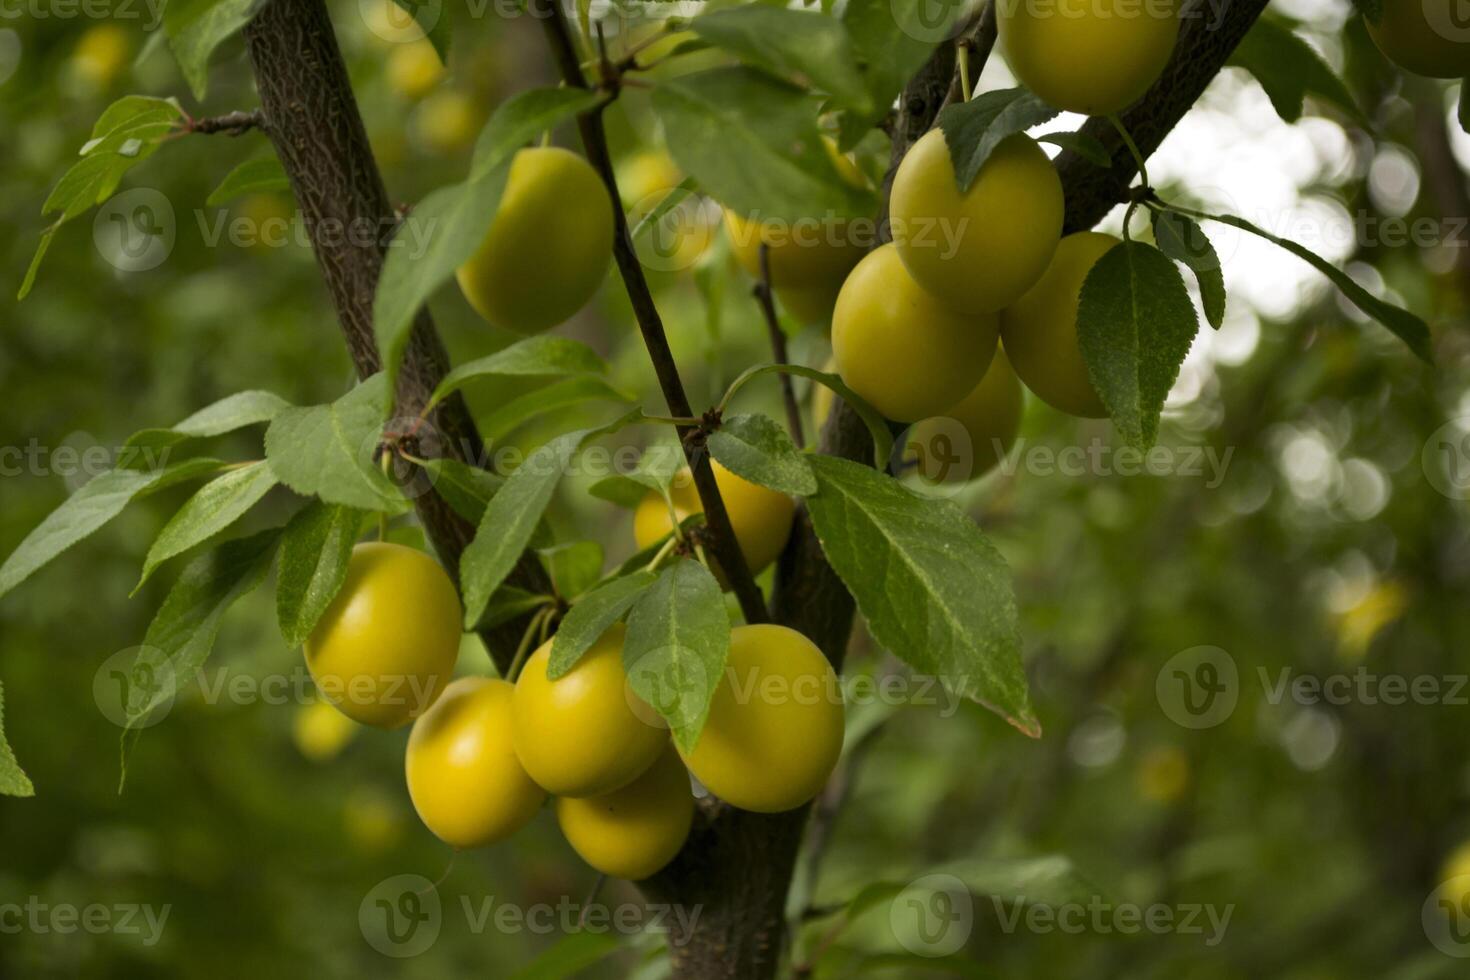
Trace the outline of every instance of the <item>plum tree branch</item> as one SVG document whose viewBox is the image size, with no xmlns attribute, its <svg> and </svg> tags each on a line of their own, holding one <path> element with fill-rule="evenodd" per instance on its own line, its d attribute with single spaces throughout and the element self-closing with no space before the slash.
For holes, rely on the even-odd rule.
<svg viewBox="0 0 1470 980">
<path fill-rule="evenodd" d="M 245 39 L 261 99 L 258 124 L 267 132 L 288 176 L 357 373 L 364 379 L 382 369 L 374 338 L 372 307 L 387 244 L 398 222 L 374 158 L 324 0 L 268 0 L 245 29 Z M 426 308 L 417 314 L 396 392 L 398 412 L 405 417 L 417 416 L 448 369 L 448 356 Z M 464 401 L 457 393 L 428 414 L 438 446 L 419 445 L 419 456 L 438 450 L 461 459 L 483 459 L 483 444 Z M 438 553 L 451 571 L 457 571 L 461 554 L 476 532 L 435 492 L 418 495 L 417 511 Z M 526 616 L 481 634 L 500 668 L 507 666 L 526 627 Z M 533 555 L 523 556 L 510 581 L 536 593 L 550 592 L 549 579 Z"/>
<path fill-rule="evenodd" d="M 614 257 L 671 416 L 682 418 L 695 416 L 686 392 L 659 313 L 630 236 L 617 185 L 602 118 L 606 103 L 578 117 L 579 132 L 590 163 L 598 171 L 607 189 L 614 218 Z M 736 539 L 700 428 L 681 425 L 677 429 L 705 515 L 710 550 L 734 591 L 747 623 L 764 623 L 768 618 L 764 598 L 753 578 Z M 589 89 L 569 26 L 558 0 L 532 0 L 529 11 L 541 22 L 565 84 L 571 88 Z M 602 83 L 615 91 L 620 82 L 615 70 L 607 73 Z M 601 54 L 605 71 L 608 67 L 605 51 Z"/>
<path fill-rule="evenodd" d="M 770 247 L 763 242 L 759 248 L 760 278 L 753 291 L 768 330 L 775 362 L 782 364 L 789 363 L 788 348 L 785 334 L 781 328 L 775 302 L 770 265 Z M 783 372 L 780 376 L 784 404 L 791 436 L 799 448 L 806 448 L 801 413 L 791 375 Z"/>
<path fill-rule="evenodd" d="M 247 111 L 238 110 L 218 116 L 198 118 L 186 117 L 183 132 L 207 135 L 222 134 L 230 136 L 239 136 L 254 129 L 263 128 L 265 123 L 265 117 L 261 108 Z"/>
</svg>

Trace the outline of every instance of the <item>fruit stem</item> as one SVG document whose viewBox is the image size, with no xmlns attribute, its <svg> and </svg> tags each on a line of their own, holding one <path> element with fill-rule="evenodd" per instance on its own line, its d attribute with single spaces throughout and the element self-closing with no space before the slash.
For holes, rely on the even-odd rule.
<svg viewBox="0 0 1470 980">
<path fill-rule="evenodd" d="M 533 615 L 524 632 L 515 654 L 514 658 L 506 672 L 505 679 L 511 683 L 515 683 L 531 650 L 533 639 L 541 635 L 543 624 L 548 620 L 552 607 L 548 605 L 537 610 Z"/>
<path fill-rule="evenodd" d="M 1135 141 L 1118 114 L 1112 114 L 1107 117 L 1120 136 L 1136 163 L 1144 187 L 1151 187 L 1146 161 Z"/>
<path fill-rule="evenodd" d="M 970 46 L 968 42 L 962 42 L 957 47 L 957 55 L 960 78 L 962 102 L 967 102 L 971 100 L 973 91 L 970 70 Z"/>
<path fill-rule="evenodd" d="M 675 531 L 654 556 L 644 570 L 652 572 L 656 571 L 678 545 L 680 540 L 680 533 L 676 522 Z"/>
<path fill-rule="evenodd" d="M 589 893 L 583 904 L 582 909 L 578 917 L 578 930 L 586 928 L 589 913 L 599 894 L 607 878 L 606 874 L 599 873 L 590 889 Z"/>
</svg>

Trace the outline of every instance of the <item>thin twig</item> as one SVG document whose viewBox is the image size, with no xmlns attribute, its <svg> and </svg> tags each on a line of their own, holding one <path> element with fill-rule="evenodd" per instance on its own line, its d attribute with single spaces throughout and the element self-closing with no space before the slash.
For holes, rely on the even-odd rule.
<svg viewBox="0 0 1470 980">
<path fill-rule="evenodd" d="M 195 118 L 187 118 L 184 125 L 184 132 L 208 135 L 221 134 L 231 136 L 238 136 L 255 129 L 264 129 L 265 119 L 263 111 L 259 108 L 248 111 L 239 110 L 215 117 Z"/>
<path fill-rule="evenodd" d="M 632 242 L 620 198 L 602 118 L 606 102 L 578 117 L 579 131 L 590 163 L 600 174 L 608 190 L 614 217 L 614 257 L 671 416 L 684 418 L 695 416 L 680 376 L 660 316 Z M 762 623 L 769 619 L 764 600 L 739 547 L 699 428 L 680 427 L 681 440 L 705 514 L 714 556 L 737 597 L 747 623 Z M 542 22 L 556 62 L 568 88 L 589 89 L 564 12 L 555 0 L 532 0 L 533 15 Z M 619 79 L 603 79 L 603 87 L 614 93 L 620 83 Z"/>
<path fill-rule="evenodd" d="M 780 326 L 774 298 L 770 264 L 769 246 L 763 241 L 759 249 L 760 279 L 753 292 L 762 310 L 768 328 L 775 362 L 781 364 L 789 364 L 789 359 L 786 338 Z M 805 448 L 805 441 L 800 410 L 792 378 L 788 372 L 780 372 L 780 379 L 791 436 L 799 448 Z"/>
</svg>

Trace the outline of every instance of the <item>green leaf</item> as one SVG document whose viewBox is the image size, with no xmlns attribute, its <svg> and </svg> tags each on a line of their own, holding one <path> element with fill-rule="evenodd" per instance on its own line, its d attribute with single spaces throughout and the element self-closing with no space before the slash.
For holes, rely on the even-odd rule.
<svg viewBox="0 0 1470 980">
<path fill-rule="evenodd" d="M 116 469 L 99 474 L 77 491 L 33 529 L 0 567 L 0 597 L 7 593 L 63 551 L 90 535 L 120 513 L 133 498 L 149 490 L 172 484 L 181 478 L 192 478 L 218 469 L 220 464 L 214 460 L 191 460 L 163 469 L 148 470 Z"/>
<path fill-rule="evenodd" d="M 576 375 L 553 383 L 506 401 L 493 411 L 477 418 L 484 439 L 492 443 L 497 442 L 531 419 L 562 409 L 595 401 L 608 401 L 626 404 L 634 401 L 631 395 L 613 386 L 599 375 Z"/>
<path fill-rule="evenodd" d="M 633 605 L 629 613 L 622 659 L 631 689 L 669 722 L 676 744 L 687 753 L 695 747 L 707 719 L 712 698 L 723 675 L 728 655 L 731 627 L 721 587 L 704 565 L 690 559 L 680 559 L 665 569 Z"/>
<path fill-rule="evenodd" d="M 1107 252 L 1090 271 L 1081 291 L 1077 324 L 1078 341 L 1092 382 L 1124 440 L 1145 452 L 1155 444 L 1160 413 L 1198 330 L 1198 319 L 1177 266 L 1155 247 L 1139 242 L 1124 242 Z"/>
<path fill-rule="evenodd" d="M 1316 50 L 1288 27 L 1272 19 L 1260 18 L 1228 59 L 1227 64 L 1245 69 L 1259 81 L 1280 117 L 1288 123 L 1301 119 L 1306 95 L 1313 95 L 1342 109 L 1357 123 L 1371 129 L 1371 124 L 1344 83 Z"/>
<path fill-rule="evenodd" d="M 633 606 L 658 577 L 654 572 L 642 569 L 622 577 L 613 579 L 591 590 L 570 608 L 554 635 L 547 671 L 548 679 L 555 680 L 565 675 L 597 640 Z"/>
<path fill-rule="evenodd" d="M 365 516 L 363 511 L 316 501 L 299 511 L 286 526 L 282 537 L 277 576 L 276 597 L 277 617 L 285 643 L 292 648 L 303 645 L 346 579 L 348 563 Z"/>
<path fill-rule="evenodd" d="M 616 474 L 599 481 L 589 491 L 594 495 L 626 507 L 637 507 L 650 491 L 666 497 L 675 478 L 685 467 L 687 459 L 677 440 L 658 440 L 646 448 L 640 455 L 634 468 L 626 473 Z"/>
<path fill-rule="evenodd" d="M 460 366 L 449 373 L 436 388 L 429 402 L 431 407 L 472 382 L 486 378 L 514 376 L 541 377 L 603 374 L 606 369 L 605 363 L 590 347 L 578 341 L 550 335 L 542 335 L 524 339 L 502 350 Z"/>
<path fill-rule="evenodd" d="M 273 191 L 290 190 L 289 180 L 278 159 L 272 156 L 243 162 L 234 168 L 208 196 L 205 202 L 208 207 L 220 206 L 245 195 Z"/>
<path fill-rule="evenodd" d="M 1158 248 L 1168 257 L 1189 267 L 1196 275 L 1207 320 L 1217 331 L 1222 326 L 1226 309 L 1227 297 L 1221 262 L 1212 244 L 1198 224 L 1186 216 L 1171 211 L 1153 211 L 1152 224 Z"/>
<path fill-rule="evenodd" d="M 972 894 L 992 897 L 1026 906 L 1086 905 L 1098 896 L 1098 889 L 1079 873 L 1070 859 L 1061 855 L 1019 858 L 965 858 L 918 870 L 905 877 L 873 882 L 858 891 L 846 906 L 849 919 L 855 919 L 867 911 L 894 900 L 900 895 L 916 890 L 921 893 L 926 886 L 941 887 L 945 879 L 957 880 Z"/>
<path fill-rule="evenodd" d="M 78 155 L 83 156 L 141 152 L 142 145 L 155 144 L 174 131 L 185 115 L 176 100 L 130 94 L 110 104 L 95 123 L 89 139 L 81 148 Z"/>
<path fill-rule="evenodd" d="M 627 509 L 636 509 L 648 495 L 650 489 L 642 483 L 624 474 L 616 474 L 597 481 L 588 489 L 589 495 Z"/>
<path fill-rule="evenodd" d="M 585 592 L 601 578 L 605 555 L 602 545 L 595 541 L 585 540 L 564 543 L 536 550 L 558 593 L 563 598 L 575 598 Z"/>
<path fill-rule="evenodd" d="M 434 489 L 460 517 L 474 524 L 478 524 L 483 516 L 486 505 L 504 483 L 504 478 L 493 472 L 450 458 L 425 460 L 425 468 L 428 472 Z"/>
<path fill-rule="evenodd" d="M 785 430 L 766 415 L 753 414 L 727 416 L 718 429 L 709 435 L 708 444 L 711 455 L 728 469 L 746 480 L 783 493 L 805 496 L 816 492 L 817 486 L 805 454 L 799 450 Z"/>
<path fill-rule="evenodd" d="M 931 56 L 937 43 L 952 36 L 954 21 L 963 8 L 961 4 L 934 4 L 921 0 L 848 0 L 842 16 L 859 62 L 863 67 L 873 109 L 869 114 L 848 112 L 843 119 L 839 146 L 845 151 L 851 149 L 888 112 L 904 87 Z"/>
<path fill-rule="evenodd" d="M 194 457 L 162 468 L 158 479 L 141 490 L 137 496 L 143 498 L 156 494 L 179 484 L 192 481 L 201 477 L 216 475 L 230 465 L 219 459 L 207 457 Z M 160 453 L 157 460 L 150 460 L 148 451 L 141 451 L 143 465 L 150 470 L 157 470 L 165 453 Z M 135 470 L 143 467 L 128 467 Z"/>
<path fill-rule="evenodd" d="M 1002 557 L 965 513 L 949 501 L 921 496 L 865 465 L 833 457 L 815 456 L 810 459 L 820 490 L 806 501 L 817 535 L 831 566 L 847 586 L 878 642 L 917 670 L 935 677 L 949 690 L 989 707 L 1027 735 L 1038 738 L 1041 727 L 1031 708 L 1021 662 L 1018 620 L 1009 571 Z"/>
<path fill-rule="evenodd" d="M 867 115 L 873 111 L 872 98 L 859 71 L 851 40 L 841 22 L 821 14 L 765 5 L 748 5 L 712 11 L 692 20 L 689 29 L 706 40 L 734 54 L 755 67 L 771 71 L 781 78 L 814 87 L 831 95 L 839 105 Z"/>
<path fill-rule="evenodd" d="M 129 685 L 126 707 L 126 728 L 135 729 L 174 696 L 180 683 L 196 672 L 209 657 L 225 611 L 240 597 L 256 588 L 265 577 L 280 536 L 280 529 L 271 529 L 243 538 L 227 541 L 189 563 L 152 620 L 130 673 L 130 678 L 148 677 L 152 683 Z"/>
<path fill-rule="evenodd" d="M 868 429 L 875 446 L 875 465 L 881 469 L 886 468 L 893 449 L 893 436 L 884 417 L 843 382 L 839 375 L 799 365 L 779 363 L 759 366 L 749 369 L 731 383 L 724 400 L 728 403 L 734 393 L 750 381 L 767 374 L 784 373 L 800 376 L 824 385 L 836 393 L 861 417 Z"/>
<path fill-rule="evenodd" d="M 141 577 L 133 592 L 137 592 L 161 563 L 213 537 L 238 520 L 272 488 L 277 485 L 276 476 L 263 460 L 227 471 L 202 487 L 181 507 L 159 533 L 146 557 Z"/>
<path fill-rule="evenodd" d="M 1463 131 L 1470 133 L 1470 85 L 1462 82 L 1458 107 L 1457 118 L 1460 126 Z"/>
<path fill-rule="evenodd" d="M 623 948 L 623 941 L 616 933 L 577 931 L 568 934 L 541 953 L 531 962 L 512 976 L 511 980 L 565 980 L 569 978 L 583 976 L 586 970 Z"/>
<path fill-rule="evenodd" d="M 207 438 L 225 434 L 251 425 L 270 422 L 283 411 L 291 407 L 285 400 L 268 391 L 252 390 L 233 394 L 198 411 L 170 428 L 142 430 L 129 438 L 125 444 L 124 449 L 148 447 L 161 448 L 172 446 L 191 438 Z"/>
<path fill-rule="evenodd" d="M 15 797 L 31 797 L 35 795 L 34 786 L 21 768 L 5 735 L 3 726 L 4 698 L 3 685 L 0 685 L 0 795 Z"/>
<path fill-rule="evenodd" d="M 60 227 L 111 196 L 127 172 L 150 157 L 185 116 L 175 101 L 141 96 L 128 96 L 110 105 L 94 126 L 91 137 L 81 150 L 81 158 L 63 174 L 42 205 L 42 216 L 59 212 L 58 217 L 44 232 L 17 294 L 17 299 L 24 299 L 33 285 L 41 263 Z"/>
<path fill-rule="evenodd" d="M 967 191 L 996 147 L 1008 137 L 1054 118 L 1059 112 L 1025 89 L 1016 88 L 988 92 L 975 96 L 971 101 L 952 104 L 940 111 L 937 122 L 943 133 L 955 165 L 956 181 L 961 192 Z"/>
<path fill-rule="evenodd" d="M 387 380 L 382 371 L 358 385 L 334 403 L 309 407 L 287 409 L 279 413 L 268 427 L 265 437 L 266 459 L 279 481 L 302 496 L 318 496 L 328 502 L 375 512 L 402 513 L 408 509 L 408 502 L 374 462 L 387 402 Z"/>
<path fill-rule="evenodd" d="M 1433 363 L 1429 328 L 1423 320 L 1409 312 L 1377 298 L 1345 272 L 1303 246 L 1292 241 L 1278 237 L 1242 218 L 1231 215 L 1195 215 L 1244 230 L 1276 245 L 1305 261 L 1327 277 L 1351 302 L 1367 315 L 1386 327 L 1407 344 L 1411 351 L 1426 363 Z"/>
<path fill-rule="evenodd" d="M 203 100 L 207 93 L 208 61 L 220 45 L 242 29 L 252 18 L 265 0 L 170 0 L 164 16 L 164 25 L 171 49 L 190 88 L 196 99 Z"/>
<path fill-rule="evenodd" d="M 1101 141 L 1082 131 L 1045 134 L 1036 138 L 1038 142 L 1050 143 L 1080 156 L 1099 167 L 1109 167 L 1112 159 L 1110 152 Z"/>
<path fill-rule="evenodd" d="M 572 456 L 586 440 L 615 431 L 640 416 L 636 411 L 604 427 L 574 431 L 560 436 L 536 450 L 512 473 L 487 505 L 475 536 L 462 554 L 460 575 L 467 627 L 472 628 L 479 619 L 493 593 L 503 582 L 529 544 L 562 476 L 568 469 Z"/>
<path fill-rule="evenodd" d="M 602 98 L 598 93 L 572 89 L 540 89 L 522 93 L 501 104 L 479 135 L 469 177 L 465 182 L 438 189 L 422 200 L 402 223 L 388 251 L 374 300 L 374 330 L 392 391 L 416 312 L 437 289 L 448 281 L 484 240 L 496 213 L 514 155 L 524 144 L 569 116 L 589 110 Z"/>
<path fill-rule="evenodd" d="M 651 492 L 667 498 L 674 480 L 685 467 L 687 460 L 678 441 L 661 440 L 647 447 L 642 453 L 633 469 L 625 473 L 618 473 L 599 480 L 587 490 L 593 496 L 627 509 L 636 509 Z"/>
<path fill-rule="evenodd" d="M 664 125 L 668 144 L 676 163 L 713 197 L 738 213 L 767 221 L 794 222 L 801 220 L 868 216 L 874 211 L 872 193 L 853 187 L 841 178 L 817 130 L 815 101 L 801 90 L 748 67 L 724 67 L 679 77 L 660 84 L 653 93 L 653 107 Z"/>
</svg>

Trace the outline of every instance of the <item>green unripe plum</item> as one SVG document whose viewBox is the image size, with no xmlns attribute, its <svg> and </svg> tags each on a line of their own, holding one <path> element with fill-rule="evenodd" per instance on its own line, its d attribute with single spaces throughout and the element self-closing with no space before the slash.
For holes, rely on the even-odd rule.
<svg viewBox="0 0 1470 980">
<path fill-rule="evenodd" d="M 1383 0 L 1381 22 L 1376 25 L 1368 22 L 1369 33 L 1383 54 L 1404 69 L 1419 75 L 1436 78 L 1460 78 L 1470 75 L 1470 22 L 1458 9 L 1458 0 Z"/>
<path fill-rule="evenodd" d="M 761 813 L 785 812 L 805 804 L 820 791 L 840 757 L 844 733 L 844 703 L 835 672 L 818 647 L 797 631 L 777 625 L 741 625 L 732 630 L 727 669 L 713 697 L 707 722 L 692 752 L 681 753 L 688 768 L 710 792 L 738 808 Z"/>
<path fill-rule="evenodd" d="M 969 395 L 940 418 L 928 419 L 918 424 L 909 434 L 905 448 L 905 457 L 913 459 L 922 478 L 935 483 L 961 483 L 981 477 L 1000 463 L 1013 447 L 1019 435 L 1024 409 L 1024 392 L 1003 351 L 998 351 L 985 377 Z"/>
<path fill-rule="evenodd" d="M 457 270 L 457 279 L 466 298 L 479 314 L 495 326 L 526 334 L 537 333 L 567 320 L 591 300 L 606 274 L 611 257 L 613 234 L 612 204 L 602 179 L 587 161 L 572 152 L 554 147 L 520 149 L 514 157 L 496 217 L 477 252 Z"/>
<path fill-rule="evenodd" d="M 356 545 L 350 557 L 345 581 L 306 641 L 304 653 L 309 671 L 325 698 L 358 723 L 395 729 L 427 710 L 452 678 L 462 633 L 462 609 L 454 584 L 438 562 L 422 551 L 391 543 L 372 542 Z"/>
<path fill-rule="evenodd" d="M 405 769 L 410 798 L 423 823 L 440 839 L 460 849 L 482 846 L 508 838 L 534 817 L 547 795 L 525 772 L 511 746 L 513 687 L 503 680 L 481 677 L 464 677 L 449 685 L 434 706 L 413 725 L 406 754 Z"/>
<path fill-rule="evenodd" d="M 1089 115 L 1109 115 L 1120 111 L 1136 102 L 1160 76 L 1173 52 L 1180 28 L 1177 4 L 1171 0 L 1149 0 L 1141 5 L 1133 0 L 1002 0 L 997 9 L 999 33 L 1007 61 L 1016 77 L 1037 96 L 1057 108 Z"/>
<path fill-rule="evenodd" d="M 582 799 L 561 798 L 555 803 L 558 823 L 567 841 L 592 868 L 609 876 L 632 881 L 647 879 L 668 864 L 684 845 L 693 821 L 694 803 L 688 774 L 673 748 L 667 748 L 648 770 L 627 786 L 608 795 Z"/>
<path fill-rule="evenodd" d="M 1001 314 L 1002 342 L 1012 368 L 1027 388 L 1055 408 L 1077 417 L 1102 418 L 1108 413 L 1090 381 L 1079 344 L 1076 324 L 1081 291 L 1088 275 L 1099 260 L 1120 243 L 1120 239 L 1108 234 L 1084 232 L 1064 237 L 1046 274 L 1027 294 Z"/>
<path fill-rule="evenodd" d="M 657 717 L 630 689 L 621 659 L 625 627 L 619 623 L 610 628 L 578 661 L 569 672 L 552 681 L 546 676 L 552 644 L 547 642 L 528 659 L 516 682 L 513 706 L 515 752 L 531 778 L 550 793 L 565 797 L 601 796 L 626 786 L 643 773 L 668 743 L 668 731 L 645 720 Z"/>
<path fill-rule="evenodd" d="M 843 287 L 834 312 L 832 338 L 837 370 L 846 384 L 888 418 L 911 423 L 938 414 L 957 403 L 979 383 L 995 354 L 998 318 L 987 314 L 963 314 L 948 307 L 920 286 L 906 269 L 895 246 L 889 243 L 873 251 L 852 271 Z"/>
<path fill-rule="evenodd" d="M 920 285 L 950 307 L 965 313 L 993 313 L 1015 301 L 1043 275 L 1060 239 L 1064 215 L 1063 189 L 1057 171 L 1035 140 L 1024 134 L 1013 134 L 997 146 L 965 193 L 959 193 L 952 157 L 942 131 L 936 127 L 920 139 L 907 153 L 896 173 L 891 194 L 891 216 L 895 244 L 906 267 Z"/>
</svg>

